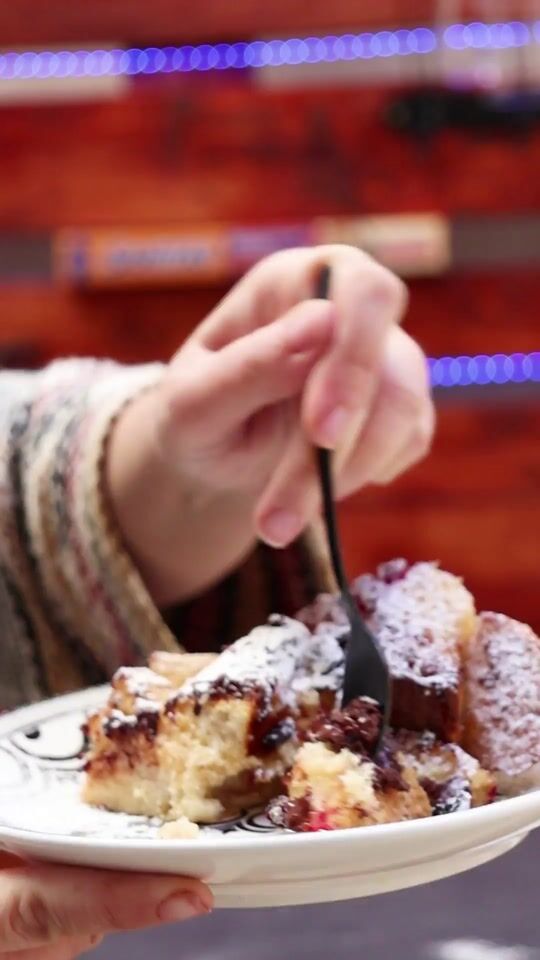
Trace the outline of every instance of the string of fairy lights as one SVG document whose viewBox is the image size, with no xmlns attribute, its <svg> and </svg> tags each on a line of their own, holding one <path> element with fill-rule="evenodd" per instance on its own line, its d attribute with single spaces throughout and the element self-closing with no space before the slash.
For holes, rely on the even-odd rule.
<svg viewBox="0 0 540 960">
<path fill-rule="evenodd" d="M 540 22 L 513 21 L 492 23 L 479 22 L 455 23 L 440 29 L 425 26 L 403 29 L 255 41 L 173 46 L 111 49 L 7 52 L 0 54 L 0 81 L 35 79 L 65 79 L 85 77 L 128 76 L 252 69 L 385 58 L 429 55 L 443 49 L 456 51 L 477 50 L 507 50 L 540 44 Z"/>
</svg>

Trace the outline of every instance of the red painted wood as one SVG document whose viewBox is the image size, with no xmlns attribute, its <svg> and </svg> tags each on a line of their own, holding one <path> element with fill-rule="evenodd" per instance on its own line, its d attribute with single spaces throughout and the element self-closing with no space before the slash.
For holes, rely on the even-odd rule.
<svg viewBox="0 0 540 960">
<path fill-rule="evenodd" d="M 491 403 L 475 407 L 458 405 L 440 410 L 438 432 L 433 452 L 424 463 L 389 488 L 368 491 L 353 498 L 342 509 L 343 530 L 350 570 L 358 572 L 392 556 L 437 560 L 445 567 L 463 575 L 482 609 L 494 609 L 531 622 L 540 630 L 540 613 L 537 602 L 538 566 L 537 532 L 540 528 L 540 465 L 536 440 L 540 418 L 537 398 L 515 405 L 501 403 L 493 396 Z"/>
<path fill-rule="evenodd" d="M 42 287 L 0 287 L 0 345 L 27 343 L 38 348 L 42 358 L 60 353 L 109 354 L 126 361 L 166 358 L 215 304 L 226 289 L 135 291 L 88 293 Z M 523 270 L 480 275 L 471 274 L 416 281 L 411 284 L 411 304 L 405 327 L 421 342 L 429 355 L 525 352 L 537 350 L 539 345 L 537 308 L 540 282 L 536 272 Z"/>
<path fill-rule="evenodd" d="M 116 102 L 64 106 L 4 108 L 1 113 L 0 142 L 2 173 L 0 184 L 0 228 L 51 227 L 61 225 L 169 225 L 222 220 L 258 222 L 328 215 L 441 210 L 452 214 L 539 211 L 540 181 L 533 171 L 540 169 L 540 131 L 527 141 L 467 137 L 458 132 L 445 134 L 429 145 L 420 147 L 383 127 L 383 115 L 392 91 L 377 89 L 349 89 L 273 94 L 238 84 L 185 85 L 177 77 L 171 84 L 136 87 L 131 95 Z"/>
<path fill-rule="evenodd" d="M 50 0 L 41 8 L 32 0 L 11 0 L 0 7 L 0 33 L 3 45 L 47 44 L 65 42 L 87 43 L 92 40 L 102 43 L 108 39 L 142 43 L 154 41 L 173 42 L 219 39 L 239 39 L 263 35 L 312 34 L 320 31 L 378 26 L 429 23 L 440 8 L 436 0 L 380 0 L 375 4 L 360 4 L 354 0 L 335 0 L 330 4 L 324 0 L 273 0 L 268 4 L 254 0 L 202 0 L 181 10 L 176 0 L 153 0 L 151 5 L 142 0 L 94 0 L 90 3 L 74 3 L 70 0 Z M 465 0 L 459 4 L 459 17 L 463 20 L 488 18 L 491 12 L 488 5 L 477 0 Z M 531 7 L 528 0 L 506 0 L 504 14 L 507 19 L 531 17 Z M 493 18 L 500 17 L 500 8 L 494 5 Z"/>
</svg>

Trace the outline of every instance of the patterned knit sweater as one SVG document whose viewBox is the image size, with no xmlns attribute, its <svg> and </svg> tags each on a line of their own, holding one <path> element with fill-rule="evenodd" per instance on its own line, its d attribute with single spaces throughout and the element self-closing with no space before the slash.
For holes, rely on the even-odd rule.
<svg viewBox="0 0 540 960">
<path fill-rule="evenodd" d="M 123 547 L 102 487 L 104 451 L 115 417 L 132 396 L 156 382 L 162 371 L 161 365 L 129 368 L 91 360 L 66 360 L 35 373 L 0 372 L 0 711 L 45 697 L 104 681 L 118 666 L 143 663 L 153 649 L 215 650 L 250 629 L 273 611 L 291 614 L 331 581 L 314 532 L 286 551 L 273 551 L 261 544 L 239 570 L 204 595 L 171 611 L 157 611 L 135 567 Z"/>
</svg>

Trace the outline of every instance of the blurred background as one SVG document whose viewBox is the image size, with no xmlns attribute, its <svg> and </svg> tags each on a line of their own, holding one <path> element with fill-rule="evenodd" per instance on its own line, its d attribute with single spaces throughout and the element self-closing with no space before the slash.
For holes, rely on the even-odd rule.
<svg viewBox="0 0 540 960">
<path fill-rule="evenodd" d="M 275 248 L 338 240 L 360 245 L 409 279 L 412 297 L 408 326 L 427 351 L 440 409 L 438 440 L 430 459 L 391 489 L 363 494 L 343 507 L 343 522 L 352 573 L 393 555 L 438 560 L 466 578 L 482 607 L 501 609 L 540 626 L 537 602 L 540 462 L 538 448 L 540 362 L 538 326 L 540 287 L 540 25 L 537 0 L 382 0 L 370 5 L 349 0 L 257 3 L 253 0 L 200 0 L 190 5 L 171 0 L 94 0 L 87 4 L 58 0 L 14 0 L 0 6 L 0 363 L 34 367 L 63 354 L 108 356 L 128 362 L 166 358 L 249 264 Z"/>
<path fill-rule="evenodd" d="M 242 271 L 262 255 L 286 246 L 329 241 L 356 243 L 404 276 L 412 288 L 409 328 L 427 350 L 441 420 L 432 457 L 390 489 L 366 492 L 343 506 L 343 526 L 352 573 L 395 555 L 436 560 L 465 576 L 481 607 L 499 609 L 540 627 L 538 592 L 540 369 L 540 3 L 535 0 L 378 0 L 374 4 L 345 0 L 196 0 L 95 0 L 91 2 L 12 0 L 0 8 L 0 365 L 34 367 L 66 354 L 106 356 L 130 362 L 167 358 Z M 231 913 L 179 931 L 119 938 L 101 948 L 102 957 L 182 956 L 202 958 L 347 957 L 363 949 L 371 957 L 423 957 L 444 960 L 525 960 L 539 955 L 535 866 L 540 845 L 533 841 L 500 863 L 429 888 L 350 905 L 245 915 Z"/>
</svg>

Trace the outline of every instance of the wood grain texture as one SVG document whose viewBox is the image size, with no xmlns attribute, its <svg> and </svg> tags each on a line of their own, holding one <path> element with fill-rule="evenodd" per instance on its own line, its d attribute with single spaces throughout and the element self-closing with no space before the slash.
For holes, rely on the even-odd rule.
<svg viewBox="0 0 540 960">
<path fill-rule="evenodd" d="M 536 211 L 540 209 L 540 179 L 531 173 L 540 168 L 540 131 L 527 140 L 466 136 L 457 131 L 443 134 L 430 145 L 418 145 L 384 127 L 384 115 L 393 91 L 377 89 L 354 89 L 278 94 L 253 89 L 241 82 L 191 84 L 175 77 L 136 85 L 132 94 L 116 102 L 3 109 L 0 133 L 2 176 L 0 183 L 0 229 L 50 228 L 61 225 L 169 225 L 220 220 L 253 222 L 290 220 L 321 215 L 438 211 L 452 214 Z"/>
<path fill-rule="evenodd" d="M 540 630 L 540 613 L 537 602 L 538 576 L 538 531 L 540 527 L 540 461 L 535 441 L 540 423 L 538 397 L 516 404 L 501 402 L 494 393 L 491 403 L 475 408 L 457 405 L 440 409 L 438 431 L 433 451 L 425 462 L 387 489 L 373 489 L 353 498 L 342 507 L 343 532 L 351 571 L 358 572 L 392 556 L 437 560 L 444 566 L 464 576 L 481 609 L 493 609 L 527 620 Z"/>
<path fill-rule="evenodd" d="M 353 0 L 335 0 L 330 4 L 321 0 L 273 0 L 268 4 L 253 0 L 201 0 L 182 9 L 176 0 L 154 0 L 150 5 L 143 0 L 94 0 L 88 3 L 74 3 L 70 0 L 50 0 L 40 9 L 33 0 L 11 0 L 0 7 L 0 33 L 3 45 L 45 44 L 70 42 L 85 43 L 90 41 L 125 40 L 134 43 L 173 42 L 220 39 L 239 39 L 265 35 L 281 35 L 299 32 L 310 34 L 323 30 L 331 30 L 429 23 L 441 8 L 435 0 L 378 0 L 377 4 L 358 3 Z M 478 0 L 467 0 L 459 3 L 459 18 L 465 20 L 491 16 L 489 5 L 483 3 L 480 14 Z M 504 18 L 526 18 L 531 15 L 530 5 L 524 0 L 511 0 L 505 3 Z M 496 7 L 492 15 L 497 20 Z"/>
</svg>

